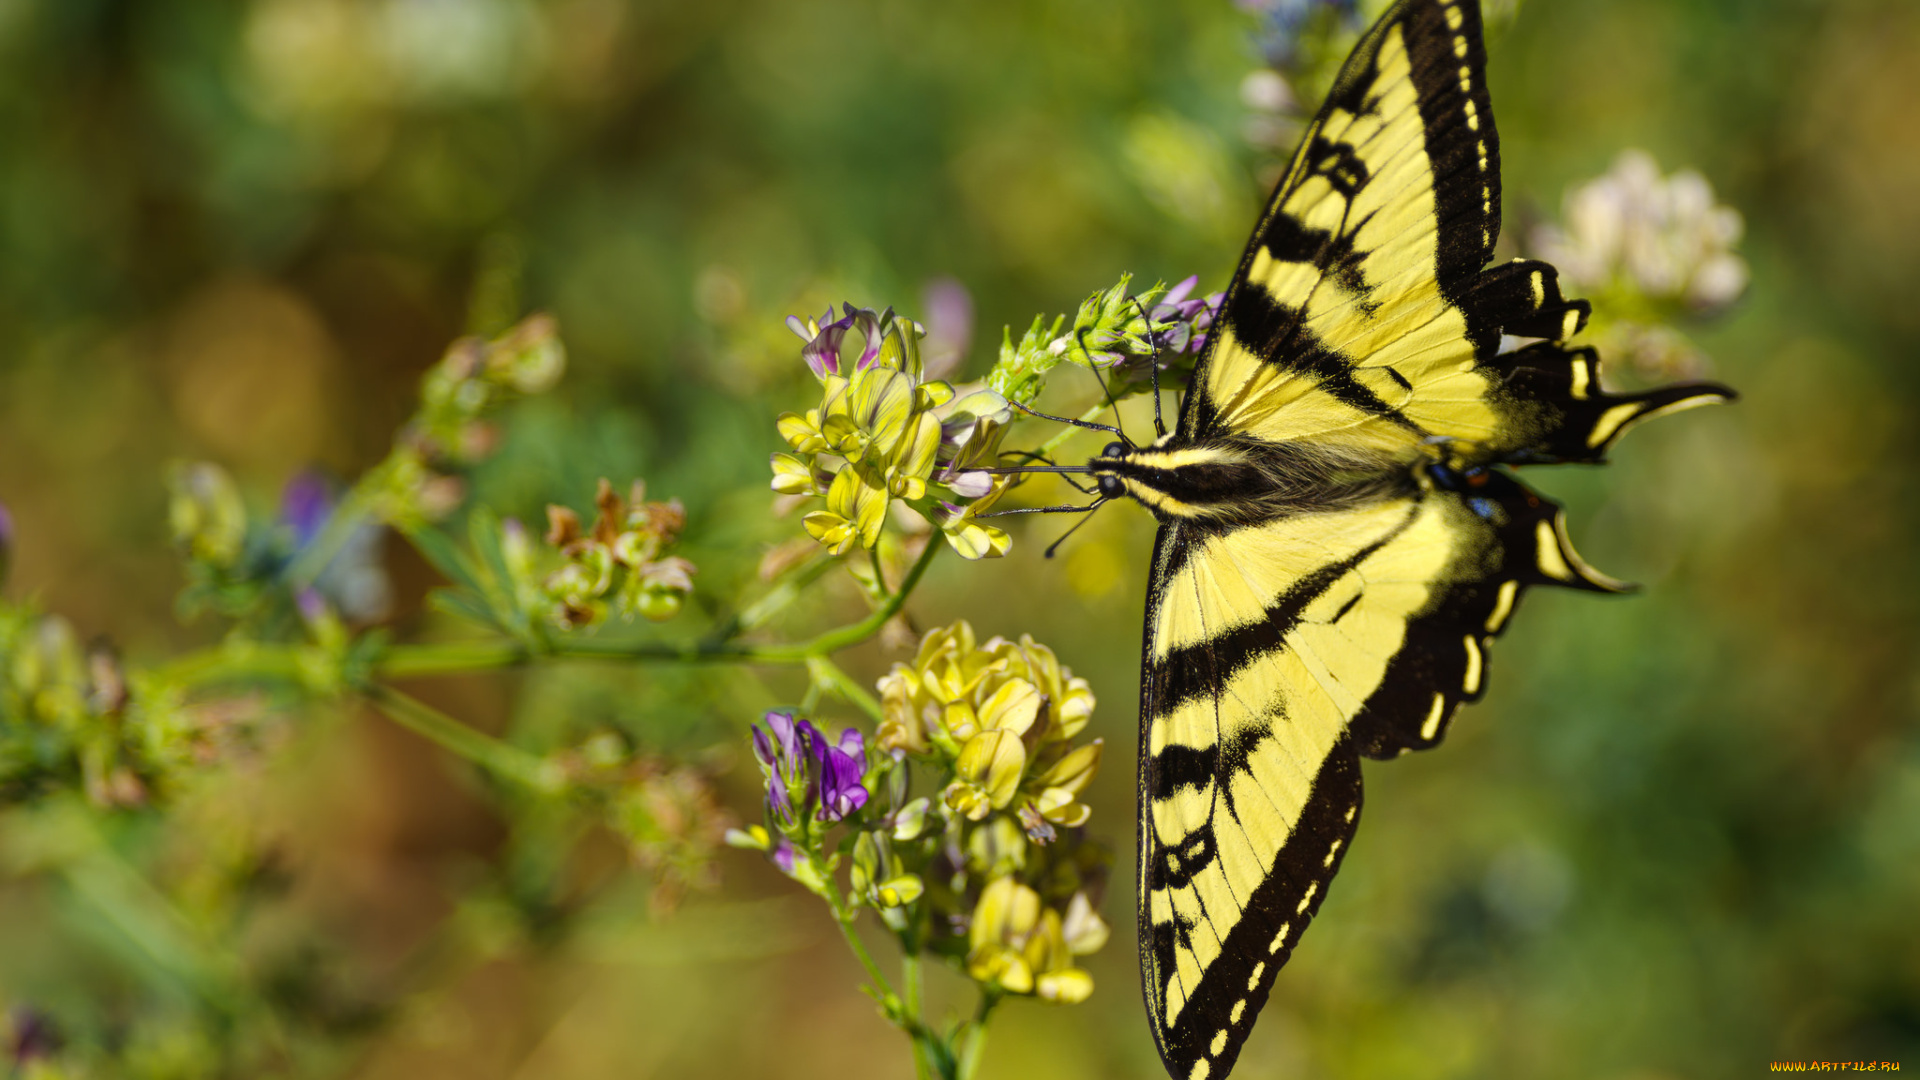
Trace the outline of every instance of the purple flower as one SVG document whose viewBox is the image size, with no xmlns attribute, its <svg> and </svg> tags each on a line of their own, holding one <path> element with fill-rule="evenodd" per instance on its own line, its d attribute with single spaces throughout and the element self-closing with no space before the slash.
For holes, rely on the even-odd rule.
<svg viewBox="0 0 1920 1080">
<path fill-rule="evenodd" d="M 790 712 L 770 711 L 763 716 L 768 728 L 765 732 L 756 724 L 752 730 L 754 752 L 767 779 L 767 805 L 770 812 L 788 826 L 797 820 L 797 804 L 804 804 L 810 794 L 807 773 L 812 744 L 818 733 L 807 721 L 795 721 Z"/>
<path fill-rule="evenodd" d="M 806 322 L 797 316 L 789 316 L 785 324 L 807 343 L 802 349 L 802 357 L 817 376 L 822 379 L 839 374 L 839 353 L 845 334 L 855 325 L 855 311 L 847 304 L 846 317 L 833 321 L 833 310 L 830 305 L 817 324 L 819 332 L 810 334 Z"/>
<path fill-rule="evenodd" d="M 391 585 L 384 566 L 384 535 L 382 526 L 371 522 L 359 524 L 340 544 L 330 560 L 311 583 L 328 602 L 349 619 L 364 622 L 377 621 L 385 617 L 391 608 Z M 319 541 L 340 505 L 336 485 L 320 472 L 308 468 L 292 478 L 282 491 L 280 519 L 291 535 L 293 552 L 301 553 Z"/>
<path fill-rule="evenodd" d="M 8 1025 L 11 1029 L 8 1048 L 9 1056 L 16 1067 L 25 1065 L 35 1060 L 52 1058 L 59 1050 L 63 1042 L 50 1016 L 45 1013 L 27 1006 L 16 1006 L 10 1012 Z"/>
<path fill-rule="evenodd" d="M 1150 311 L 1149 320 L 1153 327 L 1153 342 L 1159 350 L 1173 354 L 1191 352 L 1197 355 L 1204 347 L 1211 324 L 1217 313 L 1224 294 L 1216 293 L 1204 298 L 1188 298 L 1198 280 L 1197 276 L 1190 276 L 1173 287 Z"/>
<path fill-rule="evenodd" d="M 336 500 L 331 486 L 322 473 L 309 469 L 301 472 L 288 482 L 283 490 L 281 500 L 281 519 L 292 531 L 295 549 L 304 549 L 316 539 L 333 513 Z"/>
<path fill-rule="evenodd" d="M 870 794 L 862 785 L 865 769 L 863 737 L 856 729 L 843 732 L 838 746 L 829 746 L 822 737 L 815 744 L 814 753 L 819 775 L 820 819 L 826 821 L 838 821 L 865 806 Z"/>
<path fill-rule="evenodd" d="M 794 873 L 796 862 L 796 849 L 787 839 L 781 838 L 775 844 L 769 855 L 772 862 L 784 873 L 790 876 Z"/>
<path fill-rule="evenodd" d="M 752 733 L 754 752 L 767 781 L 767 808 L 785 827 L 792 828 L 804 820 L 808 809 L 816 807 L 819 821 L 837 822 L 864 806 L 871 796 L 862 784 L 865 768 L 863 739 L 857 730 L 844 731 L 837 747 L 807 720 L 795 720 L 790 712 L 770 711 L 764 715 L 765 731 L 755 724 Z"/>
<path fill-rule="evenodd" d="M 877 315 L 870 309 L 854 309 L 848 304 L 843 303 L 843 307 L 861 330 L 866 340 L 864 349 L 855 366 L 855 371 L 865 371 L 877 363 L 885 337 L 884 328 L 891 326 L 894 316 L 892 307 Z"/>
</svg>

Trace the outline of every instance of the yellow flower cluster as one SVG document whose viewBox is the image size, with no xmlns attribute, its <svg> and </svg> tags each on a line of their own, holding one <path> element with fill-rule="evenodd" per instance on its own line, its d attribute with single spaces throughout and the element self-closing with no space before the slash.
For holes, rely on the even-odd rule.
<svg viewBox="0 0 1920 1080">
<path fill-rule="evenodd" d="M 1081 1002 L 1092 990 L 1092 979 L 1074 960 L 1102 947 L 1109 931 L 1093 909 L 1088 890 L 1096 887 L 1106 855 L 1075 832 L 1063 841 L 1059 830 L 1085 825 L 1091 810 L 1079 798 L 1097 772 L 1103 743 L 1097 739 L 1076 746 L 1076 738 L 1087 726 L 1095 701 L 1087 682 L 1061 666 L 1051 650 L 1030 638 L 978 640 L 970 624 L 960 621 L 927 634 L 912 664 L 897 664 L 880 682 L 884 718 L 876 737 L 880 748 L 934 763 L 950 778 L 935 804 L 946 819 L 947 845 L 962 854 L 965 883 L 957 879 L 950 886 L 955 894 L 978 894 L 972 903 L 964 961 L 969 976 L 997 991 L 1064 1003 Z"/>
<path fill-rule="evenodd" d="M 1036 996 L 1056 1003 L 1073 1004 L 1086 1000 L 1094 988 L 1090 973 L 1074 965 L 1075 958 L 1097 952 L 1106 942 L 1110 932 L 1083 893 L 1076 893 L 1064 915 L 1044 905 L 1039 892 L 1006 876 L 987 885 L 974 909 L 969 932 L 968 975 L 1007 993 Z"/>
<path fill-rule="evenodd" d="M 880 681 L 885 718 L 877 734 L 880 746 L 918 755 L 934 752 L 953 763 L 955 778 L 942 796 L 948 808 L 974 822 L 994 811 L 1013 809 L 1031 834 L 1050 834 L 1047 824 L 1073 827 L 1084 823 L 1090 810 L 1077 799 L 1098 769 L 1102 740 L 1075 747 L 1073 740 L 1084 728 L 1096 702 L 1087 682 L 1061 666 L 1051 650 L 1025 635 L 1017 642 L 996 637 L 980 645 L 970 624 L 963 620 L 927 634 L 912 665 L 897 664 Z"/>
<path fill-rule="evenodd" d="M 794 452 L 772 454 L 773 490 L 782 494 L 824 496 L 826 508 L 808 513 L 802 521 L 809 534 L 836 555 L 877 544 L 892 501 L 901 500 L 938 525 L 951 544 L 967 558 L 998 556 L 1008 549 L 1007 533 L 974 520 L 978 512 L 995 500 L 1011 480 L 965 469 L 977 463 L 992 464 L 1000 432 L 1012 417 L 1004 397 L 987 390 L 957 398 L 953 385 L 925 378 L 918 344 L 925 328 L 892 313 L 848 308 L 844 318 L 827 322 L 793 319 L 790 324 L 808 343 L 802 354 L 822 384 L 823 396 L 817 409 L 781 414 L 776 425 Z M 851 331 L 861 331 L 866 342 L 858 357 L 841 358 L 841 345 Z M 935 498 L 937 489 L 972 502 L 963 506 Z"/>
</svg>

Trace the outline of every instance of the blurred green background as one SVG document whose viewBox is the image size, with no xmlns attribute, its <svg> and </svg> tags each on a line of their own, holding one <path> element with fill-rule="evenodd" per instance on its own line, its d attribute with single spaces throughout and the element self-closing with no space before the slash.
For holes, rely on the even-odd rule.
<svg viewBox="0 0 1920 1080">
<path fill-rule="evenodd" d="M 815 393 L 780 318 L 844 299 L 925 318 L 929 282 L 963 282 L 976 316 L 962 376 L 984 373 L 1001 326 L 1070 307 L 1123 273 L 1224 287 L 1273 165 L 1242 137 L 1252 20 L 1226 0 L 704 0 L 0 0 L 0 495 L 18 529 L 9 594 L 34 597 L 140 661 L 213 640 L 217 626 L 176 622 L 161 462 L 202 457 L 227 465 L 259 507 L 309 463 L 349 476 L 382 456 L 426 366 L 465 328 L 496 329 L 518 304 L 555 313 L 572 355 L 561 391 L 509 414 L 503 451 L 475 477 L 475 497 L 532 521 L 549 500 L 584 507 L 599 475 L 684 499 L 702 594 L 730 595 L 797 522 L 770 518 L 765 480 L 773 417 Z M 1535 594 L 1496 654 L 1491 689 L 1438 752 L 1368 766 L 1367 825 L 1243 1056 L 1236 1076 L 1705 1078 L 1754 1075 L 1776 1058 L 1920 1061 L 1920 591 L 1915 556 L 1917 456 L 1897 443 L 1920 401 L 1920 7 L 1908 0 L 1529 0 L 1491 51 L 1511 231 L 1558 212 L 1562 192 L 1634 145 L 1703 173 L 1746 218 L 1753 287 L 1732 314 L 1692 333 L 1743 402 L 1654 425 L 1625 442 L 1609 470 L 1531 470 L 1526 479 L 1569 504 L 1574 535 L 1595 565 L 1649 586 L 1635 599 Z M 157 858 L 196 859 L 267 842 L 282 881 L 258 918 L 262 938 L 298 943 L 341 1011 L 302 1070 L 359 1077 L 905 1076 L 906 1045 L 878 1019 L 826 917 L 749 852 L 724 855 L 721 888 L 662 923 L 649 914 L 645 884 L 590 844 L 541 872 L 541 839 L 505 835 L 497 801 L 458 764 L 371 714 L 314 718 L 287 749 L 210 786 L 150 839 Z M 1132 507 L 1104 512 L 1051 563 L 1038 556 L 1064 523 L 1026 522 L 1004 561 L 941 561 L 912 607 L 922 629 L 965 615 L 985 634 L 1032 633 L 1093 682 L 1110 751 L 1092 822 L 1122 854 L 1104 914 L 1117 928 L 1086 1006 L 1011 1005 L 995 1023 L 985 1074 L 1056 1079 L 1160 1076 L 1135 987 L 1129 863 L 1138 630 L 1150 522 Z M 613 724 L 668 752 L 728 747 L 735 812 L 756 813 L 744 725 L 798 686 L 780 675 L 563 669 L 411 688 L 464 719 L 498 731 Z M 76 1038 L 191 1011 L 184 993 L 52 883 L 25 875 L 0 883 L 0 1003 L 45 1009 Z M 401 633 L 426 632 L 430 572 L 397 542 L 388 547 Z M 515 880 L 543 872 L 571 900 L 550 932 L 512 901 Z M 184 1021 L 150 1075 L 197 1075 L 208 1035 Z M 901 655 L 872 647 L 851 660 L 870 679 Z M 1067 375 L 1049 402 L 1092 401 Z"/>
</svg>

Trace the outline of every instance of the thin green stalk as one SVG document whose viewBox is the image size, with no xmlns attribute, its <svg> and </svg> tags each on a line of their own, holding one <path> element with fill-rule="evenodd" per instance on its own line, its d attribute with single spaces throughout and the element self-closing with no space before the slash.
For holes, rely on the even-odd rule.
<svg viewBox="0 0 1920 1080">
<path fill-rule="evenodd" d="M 907 944 L 902 942 L 902 977 L 906 1020 L 913 1026 L 909 1032 L 917 1080 L 932 1080 L 936 1075 L 935 1065 L 927 1042 L 928 1037 L 922 1017 L 923 974 L 918 953 L 907 948 Z"/>
<path fill-rule="evenodd" d="M 877 994 L 881 996 L 883 1003 L 899 1003 L 896 995 L 854 928 L 854 921 L 858 910 L 849 908 L 839 894 L 837 886 L 830 878 L 824 894 L 829 903 L 832 916 L 849 946 L 866 972 Z M 816 850 L 813 855 L 824 865 L 824 857 Z"/>
<path fill-rule="evenodd" d="M 232 1017 L 249 1010 L 249 995 L 244 992 L 236 961 L 205 940 L 162 891 L 94 834 L 94 846 L 61 866 L 61 874 L 78 899 L 96 912 L 161 969 L 188 986 L 200 999 Z"/>
<path fill-rule="evenodd" d="M 807 665 L 814 687 L 831 690 L 845 700 L 859 708 L 876 724 L 885 719 L 880 702 L 857 681 L 825 656 L 809 658 Z"/>
<path fill-rule="evenodd" d="M 404 679 L 466 671 L 474 671 L 517 666 L 529 661 L 533 654 L 524 643 L 511 639 L 498 638 L 471 641 L 395 646 L 384 651 L 374 665 L 374 676 L 385 679 Z"/>
<path fill-rule="evenodd" d="M 957 1080 L 974 1080 L 984 1053 L 986 1038 L 986 1026 L 991 1013 L 1000 1000 L 997 993 L 982 989 L 980 999 L 974 1016 L 969 1025 L 959 1056 Z"/>
<path fill-rule="evenodd" d="M 305 654 L 317 651 L 308 647 L 267 644 L 235 640 L 186 654 L 151 670 L 161 681 L 187 685 L 259 680 L 301 682 L 307 669 Z"/>
<path fill-rule="evenodd" d="M 876 633 L 901 610 L 940 548 L 944 546 L 939 537 L 930 536 L 922 553 L 909 570 L 900 587 L 865 619 L 851 625 L 822 633 L 809 641 L 798 645 L 761 647 L 751 650 L 751 662 L 772 663 L 799 663 L 809 656 L 826 656 L 867 639 Z"/>
<path fill-rule="evenodd" d="M 744 645 L 728 641 L 648 642 L 585 640 L 564 643 L 540 652 L 521 642 L 504 638 L 465 642 L 390 646 L 373 661 L 371 675 L 377 679 L 396 679 L 458 674 L 520 666 L 539 658 L 642 662 L 735 663 L 776 666 L 803 665 L 871 638 L 901 610 L 942 545 L 932 537 L 896 592 L 864 619 L 796 643 Z M 153 670 L 160 680 L 190 687 L 252 681 L 283 681 L 301 684 L 318 683 L 317 674 L 325 670 L 326 654 L 311 646 L 235 642 L 188 654 Z M 871 699 L 854 702 L 866 710 Z"/>
<path fill-rule="evenodd" d="M 498 776 L 543 793 L 557 793 L 565 787 L 565 778 L 556 765 L 526 751 L 477 730 L 407 695 L 386 686 L 376 685 L 366 688 L 365 694 L 382 712 L 399 724 Z"/>
<path fill-rule="evenodd" d="M 722 624 L 708 639 L 714 643 L 725 642 L 764 625 L 796 600 L 815 582 L 837 563 L 824 549 L 818 549 L 809 561 L 786 575 L 765 595 Z"/>
</svg>

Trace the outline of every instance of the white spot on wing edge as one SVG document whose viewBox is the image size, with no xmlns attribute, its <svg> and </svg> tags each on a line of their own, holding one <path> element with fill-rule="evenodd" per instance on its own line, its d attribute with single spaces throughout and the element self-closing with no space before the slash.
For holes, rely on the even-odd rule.
<svg viewBox="0 0 1920 1080">
<path fill-rule="evenodd" d="M 1518 590 L 1518 581 L 1509 580 L 1502 583 L 1497 594 L 1495 607 L 1485 623 L 1486 630 L 1490 633 L 1498 632 L 1511 613 Z"/>
<path fill-rule="evenodd" d="M 1474 635 L 1466 635 L 1463 640 L 1467 658 L 1467 665 L 1463 680 L 1463 692 L 1470 696 L 1478 693 L 1481 681 L 1483 660 L 1479 643 Z"/>
<path fill-rule="evenodd" d="M 1421 728 L 1421 738 L 1425 741 L 1432 741 L 1435 737 L 1445 713 L 1445 696 L 1437 691 L 1433 696 L 1433 701 L 1428 715 Z"/>
</svg>

